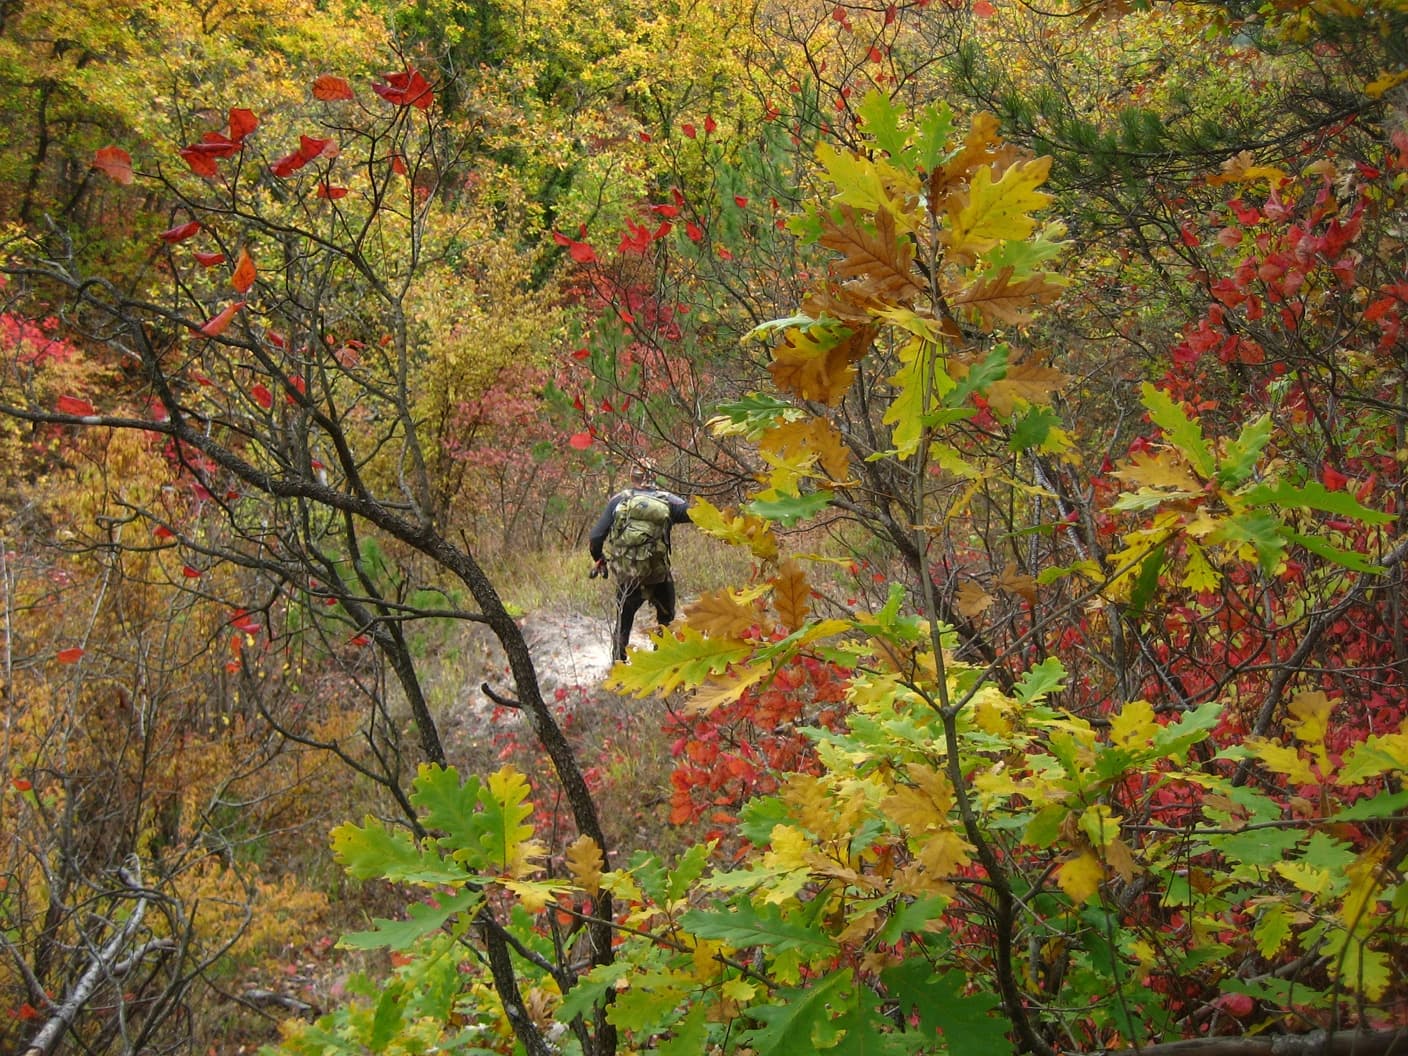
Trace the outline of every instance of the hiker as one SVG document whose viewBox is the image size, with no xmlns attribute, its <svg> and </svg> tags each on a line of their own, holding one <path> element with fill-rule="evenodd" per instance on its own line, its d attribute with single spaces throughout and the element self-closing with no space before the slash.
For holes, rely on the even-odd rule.
<svg viewBox="0 0 1408 1056">
<path fill-rule="evenodd" d="M 670 535 L 673 524 L 690 523 L 687 500 L 657 487 L 655 467 L 645 460 L 632 467 L 630 487 L 612 496 L 589 536 L 589 551 L 596 564 L 590 576 L 607 575 L 616 579 L 617 615 L 612 637 L 613 661 L 622 663 L 638 609 L 649 598 L 661 626 L 671 623 L 675 614 L 676 595 L 670 567 Z"/>
</svg>

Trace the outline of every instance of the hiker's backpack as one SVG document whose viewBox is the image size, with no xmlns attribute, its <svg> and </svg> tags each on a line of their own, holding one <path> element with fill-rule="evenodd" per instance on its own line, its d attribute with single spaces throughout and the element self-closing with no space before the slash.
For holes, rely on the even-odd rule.
<svg viewBox="0 0 1408 1056">
<path fill-rule="evenodd" d="M 671 517 L 671 509 L 667 500 L 658 493 L 640 492 L 627 495 L 616 507 L 612 527 L 602 549 L 610 570 L 619 583 L 652 584 L 665 582 L 669 572 L 667 532 Z"/>
</svg>

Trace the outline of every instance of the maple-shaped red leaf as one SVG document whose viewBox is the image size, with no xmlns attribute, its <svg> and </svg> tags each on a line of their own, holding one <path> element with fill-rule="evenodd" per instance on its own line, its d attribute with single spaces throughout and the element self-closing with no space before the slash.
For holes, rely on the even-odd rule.
<svg viewBox="0 0 1408 1056">
<path fill-rule="evenodd" d="M 82 417 L 91 416 L 97 412 L 91 402 L 80 398 L 68 395 L 61 395 L 56 402 L 56 409 L 60 413 Z"/>
<path fill-rule="evenodd" d="M 246 301 L 236 301 L 227 306 L 223 310 L 200 327 L 199 332 L 203 335 L 209 337 L 218 336 L 226 330 L 237 312 L 245 306 Z"/>
<path fill-rule="evenodd" d="M 197 263 L 206 268 L 214 267 L 225 262 L 227 258 L 225 254 L 221 252 L 207 252 L 195 251 L 193 256 Z"/>
<path fill-rule="evenodd" d="M 321 75 L 314 80 L 312 90 L 315 98 L 322 101 L 354 100 L 354 93 L 349 83 L 343 78 L 331 75 Z"/>
<path fill-rule="evenodd" d="M 245 137 L 254 131 L 258 126 L 258 118 L 253 112 L 245 108 L 230 108 L 229 113 L 229 138 L 236 143 L 241 143 Z"/>
<path fill-rule="evenodd" d="M 59 663 L 68 664 L 76 663 L 84 655 L 85 651 L 82 647 L 70 647 L 59 651 L 56 655 L 56 659 Z"/>
<path fill-rule="evenodd" d="M 123 149 L 115 146 L 109 146 L 96 150 L 92 166 L 103 172 L 116 183 L 123 185 L 131 185 L 134 178 L 130 154 Z"/>
<path fill-rule="evenodd" d="M 183 241 L 191 237 L 201 230 L 202 226 L 199 222 L 194 220 L 186 223 L 172 227 L 160 233 L 158 237 L 163 241 L 172 244 Z"/>
<path fill-rule="evenodd" d="M 571 447 L 578 450 L 584 450 L 591 446 L 593 439 L 592 434 L 588 431 L 574 433 L 569 439 L 568 442 Z"/>
<path fill-rule="evenodd" d="M 348 192 L 347 187 L 334 186 L 324 181 L 319 183 L 316 193 L 316 197 L 324 199 L 336 200 L 345 196 Z"/>
<path fill-rule="evenodd" d="M 218 169 L 215 158 L 195 147 L 185 147 L 179 153 L 183 160 L 185 160 L 192 172 L 205 178 L 215 178 L 218 174 Z"/>
<path fill-rule="evenodd" d="M 413 106 L 424 111 L 433 104 L 434 96 L 432 87 L 418 70 L 408 70 L 401 72 L 384 75 L 384 83 L 373 83 L 373 90 L 384 99 L 396 106 Z"/>
<path fill-rule="evenodd" d="M 257 277 L 257 268 L 246 248 L 241 247 L 231 281 L 232 286 L 237 293 L 244 294 L 252 287 Z"/>
<path fill-rule="evenodd" d="M 250 394 L 258 405 L 262 408 L 268 410 L 272 407 L 273 399 L 272 394 L 268 388 L 261 383 L 255 383 L 250 390 Z"/>
</svg>

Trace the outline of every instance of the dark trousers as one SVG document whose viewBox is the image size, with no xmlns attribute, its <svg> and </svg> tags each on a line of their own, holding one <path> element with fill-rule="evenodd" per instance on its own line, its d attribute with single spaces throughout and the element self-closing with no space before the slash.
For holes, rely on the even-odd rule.
<svg viewBox="0 0 1408 1056">
<path fill-rule="evenodd" d="M 619 583 L 617 596 L 618 616 L 613 635 L 613 660 L 619 662 L 625 659 L 627 647 L 637 612 L 647 599 L 652 603 L 660 626 L 668 625 L 675 618 L 676 592 L 672 578 L 662 582 L 654 584 Z"/>
</svg>

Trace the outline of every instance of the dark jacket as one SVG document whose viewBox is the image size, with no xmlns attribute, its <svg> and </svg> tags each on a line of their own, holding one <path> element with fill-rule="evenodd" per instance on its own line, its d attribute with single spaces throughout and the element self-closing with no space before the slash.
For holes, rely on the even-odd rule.
<svg viewBox="0 0 1408 1056">
<path fill-rule="evenodd" d="M 589 536 L 589 549 L 592 559 L 603 560 L 603 546 L 610 533 L 617 508 L 624 499 L 634 494 L 653 494 L 665 499 L 670 508 L 671 520 L 666 526 L 665 539 L 668 548 L 670 541 L 670 532 L 673 524 L 690 523 L 687 500 L 670 492 L 653 488 L 628 488 L 612 496 Z"/>
</svg>

